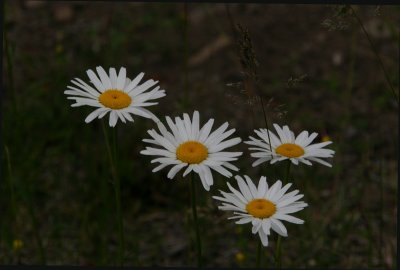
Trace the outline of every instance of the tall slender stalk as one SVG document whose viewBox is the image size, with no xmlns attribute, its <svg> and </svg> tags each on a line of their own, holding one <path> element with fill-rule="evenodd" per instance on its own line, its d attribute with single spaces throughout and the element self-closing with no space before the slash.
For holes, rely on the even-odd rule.
<svg viewBox="0 0 400 270">
<path fill-rule="evenodd" d="M 280 269 L 282 268 L 281 251 L 281 238 L 283 238 L 279 235 L 278 234 L 277 242 L 276 253 L 275 258 L 276 256 L 276 264 L 279 270 Z"/>
<path fill-rule="evenodd" d="M 383 71 L 385 78 L 398 105 L 399 105 L 399 98 L 393 85 L 386 70 L 376 47 L 372 41 L 371 37 L 370 36 L 366 30 L 362 21 L 350 4 L 350 8 L 352 11 L 352 13 L 361 27 L 363 32 L 367 39 L 378 62 L 382 71 Z"/>
<path fill-rule="evenodd" d="M 118 175 L 117 164 L 117 127 L 113 127 L 111 146 L 109 139 L 107 131 L 103 120 L 102 122 L 102 127 L 105 138 L 106 146 L 113 179 L 113 183 L 115 199 L 117 220 L 118 226 L 118 237 L 119 241 L 118 252 L 118 265 L 123 267 L 124 261 L 124 252 L 125 246 L 124 239 L 123 224 L 121 206 L 120 180 Z"/>
<path fill-rule="evenodd" d="M 18 112 L 18 108 L 16 95 L 14 86 L 13 65 L 12 54 L 8 38 L 7 29 L 5 29 L 3 37 L 4 43 L 4 47 L 6 56 L 7 78 L 8 85 L 8 89 L 11 94 L 12 100 L 13 109 L 16 114 Z M 4 5 L 5 9 L 6 5 Z M 6 14 L 6 12 L 3 13 Z"/>
<path fill-rule="evenodd" d="M 285 177 L 283 183 L 283 185 L 287 184 L 289 180 L 290 172 L 291 162 L 289 158 L 286 163 L 286 172 Z"/>
<path fill-rule="evenodd" d="M 187 108 L 189 104 L 188 98 L 189 100 L 188 91 L 189 93 L 188 80 L 188 32 L 188 9 L 187 2 L 184 2 L 183 25 L 184 29 L 183 30 L 183 37 L 184 49 L 183 47 L 184 53 L 184 64 L 183 62 L 184 68 L 184 92 L 184 107 Z"/>
<path fill-rule="evenodd" d="M 191 195 L 191 199 L 193 218 L 195 228 L 196 242 L 197 267 L 202 267 L 202 263 L 201 252 L 202 254 L 201 247 L 201 242 L 199 230 L 198 221 L 197 211 L 196 200 L 196 193 L 195 184 L 193 176 L 193 173 L 190 173 L 190 177 Z"/>
<path fill-rule="evenodd" d="M 261 241 L 258 241 L 257 253 L 256 266 L 258 268 L 260 268 L 261 262 L 262 248 Z"/>
<path fill-rule="evenodd" d="M 8 173 L 8 182 L 10 193 L 11 206 L 13 218 L 14 222 L 15 220 L 17 215 L 16 204 L 13 179 L 12 169 L 9 151 L 9 150 L 6 144 L 4 147 L 6 156 Z"/>
<path fill-rule="evenodd" d="M 29 190 L 28 201 L 28 211 L 32 221 L 32 223 L 34 234 L 35 239 L 39 248 L 40 264 L 42 265 L 46 265 L 46 257 L 44 248 L 42 240 L 40 236 L 38 223 L 35 214 L 32 204 L 29 202 L 33 201 L 31 199 L 31 190 Z"/>
<path fill-rule="evenodd" d="M 379 228 L 379 246 L 380 248 L 378 249 L 379 255 L 379 263 L 382 267 L 384 265 L 384 261 L 383 256 L 384 258 L 383 245 L 383 228 L 384 222 L 383 217 L 384 209 L 383 194 L 384 188 L 383 184 L 384 178 L 384 160 L 382 160 L 379 167 L 380 173 L 379 181 L 380 187 L 380 194 L 379 199 L 380 203 Z"/>
<path fill-rule="evenodd" d="M 282 236 L 280 235 L 279 234 L 277 239 L 276 256 L 275 254 L 277 266 L 280 270 L 282 267 L 282 261 L 281 257 L 282 251 L 282 247 L 281 240 Z M 290 159 L 286 160 L 286 172 L 285 177 L 283 181 L 283 185 L 287 184 L 289 180 L 291 163 Z"/>
<path fill-rule="evenodd" d="M 188 33 L 188 5 L 185 1 L 184 5 L 183 32 L 184 54 L 184 64 L 183 62 L 184 70 L 184 108 L 189 109 L 189 97 L 188 74 L 188 54 L 189 50 Z M 197 266 L 202 268 L 202 260 L 201 241 L 198 221 L 196 199 L 196 193 L 195 184 L 194 180 L 193 173 L 190 173 L 190 188 L 191 204 L 193 217 L 193 221 L 195 229 Z"/>
</svg>

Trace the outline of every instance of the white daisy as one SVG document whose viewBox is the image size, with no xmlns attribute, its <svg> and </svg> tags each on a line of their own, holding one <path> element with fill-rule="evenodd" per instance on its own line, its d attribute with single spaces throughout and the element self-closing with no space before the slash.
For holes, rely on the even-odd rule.
<svg viewBox="0 0 400 270">
<path fill-rule="evenodd" d="M 262 140 L 257 139 L 249 135 L 250 141 L 243 142 L 257 147 L 250 147 L 249 150 L 256 150 L 250 155 L 253 157 L 258 158 L 252 165 L 254 167 L 269 160 L 271 165 L 276 162 L 288 159 L 294 164 L 297 165 L 301 162 L 308 165 L 312 165 L 311 161 L 317 162 L 332 168 L 331 164 L 321 159 L 322 158 L 331 158 L 336 151 L 322 148 L 332 143 L 331 141 L 325 141 L 320 143 L 312 144 L 310 143 L 318 136 L 315 132 L 309 135 L 308 131 L 302 131 L 296 138 L 292 131 L 286 126 L 280 127 L 276 124 L 273 124 L 278 134 L 278 137 L 272 132 L 266 129 L 255 130 L 255 132 Z"/>
<path fill-rule="evenodd" d="M 239 219 L 235 224 L 241 224 L 252 223 L 252 234 L 258 233 L 263 245 L 268 247 L 268 238 L 271 229 L 280 235 L 284 237 L 288 236 L 286 228 L 281 221 L 282 220 L 297 224 L 303 224 L 304 221 L 288 214 L 298 212 L 309 205 L 302 201 L 297 201 L 305 195 L 299 193 L 298 189 L 285 194 L 292 184 L 289 183 L 282 187 L 282 182 L 279 180 L 269 188 L 265 176 L 261 177 L 257 188 L 247 175 L 244 176 L 246 183 L 240 175 L 235 176 L 236 181 L 237 180 L 240 191 L 235 189 L 227 182 L 228 187 L 232 193 L 220 191 L 223 197 L 213 196 L 213 198 L 223 202 L 218 208 L 225 211 L 234 211 L 234 216 L 227 219 Z"/>
<path fill-rule="evenodd" d="M 235 145 L 241 142 L 240 138 L 234 138 L 224 141 L 222 141 L 234 133 L 235 129 L 225 130 L 229 127 L 227 122 L 210 134 L 214 119 L 210 119 L 202 128 L 199 128 L 199 113 L 195 110 L 192 121 L 187 113 L 183 114 L 183 120 L 179 117 L 175 117 L 175 123 L 167 115 L 166 120 L 172 132 L 167 131 L 166 127 L 159 121 L 157 124 L 161 134 L 158 134 L 154 129 L 147 131 L 153 139 L 144 139 L 143 141 L 154 144 L 162 148 L 147 147 L 139 153 L 146 155 L 161 156 L 151 161 L 151 163 L 157 162 L 161 164 L 152 170 L 156 172 L 169 165 L 173 165 L 167 176 L 171 180 L 182 168 L 187 167 L 182 176 L 185 176 L 193 170 L 199 175 L 204 188 L 208 191 L 213 183 L 213 178 L 210 168 L 227 177 L 231 177 L 232 173 L 226 169 L 237 171 L 240 170 L 230 162 L 235 161 L 243 152 L 226 152 L 222 150 Z"/>
<path fill-rule="evenodd" d="M 78 78 L 70 81 L 76 86 L 68 86 L 65 94 L 70 95 L 68 98 L 76 101 L 71 107 L 76 107 L 86 105 L 98 108 L 86 117 L 85 122 L 88 123 L 97 118 L 102 118 L 110 111 L 109 124 L 113 128 L 119 119 L 123 122 L 130 121 L 134 121 L 130 114 L 134 114 L 142 117 L 151 118 L 156 121 L 158 120 L 156 116 L 148 110 L 142 107 L 150 106 L 158 104 L 158 102 L 148 102 L 165 96 L 165 90 L 159 90 L 159 86 L 147 92 L 146 91 L 159 82 L 151 79 L 139 85 L 140 80 L 144 77 L 144 72 L 140 73 L 135 79 L 131 80 L 126 77 L 126 70 L 123 66 L 117 75 L 115 68 L 109 68 L 109 76 L 101 66 L 96 68 L 98 76 L 91 70 L 87 70 L 87 74 L 94 87 L 93 87 Z"/>
</svg>

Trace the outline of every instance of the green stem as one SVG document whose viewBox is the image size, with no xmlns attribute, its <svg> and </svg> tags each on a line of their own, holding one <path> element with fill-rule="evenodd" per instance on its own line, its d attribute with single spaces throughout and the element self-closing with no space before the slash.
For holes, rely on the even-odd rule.
<svg viewBox="0 0 400 270">
<path fill-rule="evenodd" d="M 369 35 L 364 26 L 364 25 L 354 9 L 353 9 L 350 4 L 350 8 L 352 11 L 354 16 L 361 27 L 363 32 L 366 37 L 379 64 L 384 74 L 386 80 L 398 105 L 399 105 L 399 99 L 397 95 L 393 85 L 385 68 L 383 62 L 380 57 L 378 51 Z"/>
<path fill-rule="evenodd" d="M 278 269 L 281 269 L 282 265 L 281 254 L 281 238 L 283 238 L 279 235 L 278 235 L 276 251 L 276 261 Z"/>
<path fill-rule="evenodd" d="M 196 196 L 195 183 L 193 177 L 193 173 L 191 173 L 190 176 L 191 194 L 192 210 L 194 222 L 196 238 L 196 247 L 197 259 L 197 263 L 198 267 L 202 267 L 201 250 L 201 242 L 199 230 L 197 213 L 196 202 Z"/>
<path fill-rule="evenodd" d="M 10 197 L 12 209 L 13 219 L 15 221 L 17 215 L 16 204 L 14 189 L 13 180 L 12 168 L 11 163 L 9 151 L 9 150 L 6 144 L 5 147 L 5 151 L 7 163 L 8 174 L 9 174 L 8 181 L 10 193 Z"/>
<path fill-rule="evenodd" d="M 39 248 L 40 261 L 42 265 L 46 265 L 46 258 L 44 249 L 42 241 L 40 237 L 37 219 L 36 218 L 33 207 L 31 203 L 28 203 L 28 210 L 31 217 L 32 221 L 33 228 L 36 241 Z"/>
<path fill-rule="evenodd" d="M 258 268 L 260 268 L 261 262 L 261 258 L 262 250 L 261 241 L 258 241 L 257 255 L 256 266 Z"/>
<path fill-rule="evenodd" d="M 290 172 L 291 162 L 288 158 L 286 166 L 286 172 L 285 177 L 283 183 L 283 185 L 287 184 L 289 180 Z"/>
<path fill-rule="evenodd" d="M 187 2 L 184 2 L 184 18 L 183 23 L 184 31 L 183 35 L 184 49 L 183 53 L 184 53 L 184 80 L 184 89 L 185 93 L 184 100 L 184 108 L 188 108 L 189 104 L 188 95 L 189 90 L 188 83 L 188 9 Z"/>
<path fill-rule="evenodd" d="M 112 130 L 112 152 L 114 161 L 114 165 L 116 169 L 116 174 L 118 172 L 117 168 L 116 168 L 118 163 L 117 162 L 117 131 L 117 126 L 115 126 Z"/>
<path fill-rule="evenodd" d="M 102 126 L 105 137 L 107 152 L 111 169 L 113 179 L 113 183 L 117 215 L 119 244 L 118 251 L 118 265 L 123 267 L 124 261 L 124 250 L 125 246 L 124 239 L 123 224 L 121 206 L 121 195 L 120 180 L 118 175 L 117 164 L 117 127 L 113 127 L 112 138 L 112 143 L 111 147 L 110 144 L 106 128 L 103 120 L 102 122 Z"/>
<path fill-rule="evenodd" d="M 282 266 L 282 258 L 281 260 L 282 248 L 281 240 L 282 236 L 280 235 L 278 235 L 276 253 L 276 260 L 277 266 L 280 270 Z M 287 184 L 289 180 L 291 163 L 291 162 L 289 158 L 286 162 L 286 172 L 285 177 L 283 180 L 283 185 L 285 185 Z"/>
<path fill-rule="evenodd" d="M 12 55 L 10 45 L 8 41 L 7 30 L 6 30 L 3 37 L 6 56 L 7 73 L 8 77 L 8 89 L 12 96 L 12 101 L 14 112 L 18 112 L 17 100 L 15 91 L 14 86 L 13 67 Z"/>
</svg>

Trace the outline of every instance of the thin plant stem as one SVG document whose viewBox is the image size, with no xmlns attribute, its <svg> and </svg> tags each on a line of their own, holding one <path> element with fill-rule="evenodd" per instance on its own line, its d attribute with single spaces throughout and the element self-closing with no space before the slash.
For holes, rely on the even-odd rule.
<svg viewBox="0 0 400 270">
<path fill-rule="evenodd" d="M 184 14 L 183 21 L 183 40 L 184 46 L 183 50 L 184 56 L 184 64 L 183 62 L 184 68 L 184 92 L 184 106 L 186 109 L 189 105 L 189 100 L 188 94 L 189 90 L 188 83 L 188 36 L 188 6 L 187 2 L 184 2 L 184 11 L 183 16 Z"/>
<path fill-rule="evenodd" d="M 262 242 L 258 241 L 257 254 L 256 267 L 259 268 L 260 268 L 261 262 L 262 248 L 261 243 Z"/>
<path fill-rule="evenodd" d="M 262 109 L 265 123 L 267 129 L 269 130 L 269 128 L 267 116 L 263 100 L 264 99 L 260 96 L 259 96 Z M 271 144 L 269 132 L 267 132 L 267 135 L 270 147 L 270 151 L 272 152 L 272 146 Z"/>
<path fill-rule="evenodd" d="M 276 261 L 278 269 L 281 269 L 282 268 L 281 251 L 281 238 L 282 238 L 279 234 L 277 239 L 276 256 Z"/>
<path fill-rule="evenodd" d="M 117 164 L 117 147 L 118 149 L 117 142 L 117 127 L 116 125 L 113 129 L 112 127 L 112 152 L 114 161 L 114 165 L 116 169 L 116 173 L 118 173 Z"/>
<path fill-rule="evenodd" d="M 280 270 L 282 267 L 282 247 L 281 240 L 282 236 L 280 235 L 278 235 L 276 251 L 276 260 L 277 266 Z M 291 163 L 290 159 L 289 158 L 286 162 L 286 172 L 285 177 L 283 180 L 283 185 L 285 185 L 287 184 L 289 180 Z"/>
<path fill-rule="evenodd" d="M 37 244 L 39 248 L 40 262 L 42 265 L 46 265 L 46 257 L 42 241 L 39 233 L 39 229 L 38 224 L 34 211 L 32 204 L 30 203 L 31 199 L 30 195 L 28 196 L 29 198 L 28 207 L 29 215 L 31 216 L 34 233 L 34 236 L 36 240 Z M 31 191 L 28 192 L 31 193 Z"/>
<path fill-rule="evenodd" d="M 10 46 L 8 38 L 7 31 L 5 31 L 3 37 L 6 56 L 6 60 L 8 81 L 8 89 L 11 94 L 13 107 L 14 112 L 18 112 L 17 100 L 14 85 L 13 66 L 12 55 Z"/>
<path fill-rule="evenodd" d="M 287 184 L 289 180 L 290 175 L 290 171 L 291 163 L 290 159 L 288 159 L 286 165 L 286 172 L 285 177 L 283 183 L 283 185 Z"/>
<path fill-rule="evenodd" d="M 396 93 L 396 91 L 391 81 L 382 61 L 377 49 L 372 40 L 370 36 L 366 30 L 362 21 L 350 4 L 350 8 L 352 11 L 352 13 L 361 27 L 363 32 L 366 37 L 379 64 L 381 69 L 383 72 L 386 80 L 397 103 L 399 106 L 399 98 Z"/>
<path fill-rule="evenodd" d="M 103 120 L 102 122 L 102 127 L 105 138 L 107 152 L 112 174 L 115 199 L 117 220 L 118 226 L 118 237 L 119 241 L 118 250 L 118 265 L 123 267 L 124 261 L 124 239 L 123 224 L 121 206 L 120 181 L 118 174 L 117 167 L 117 136 L 117 127 L 113 127 L 112 137 L 112 141 L 111 146 L 109 139 L 107 131 Z"/>
<path fill-rule="evenodd" d="M 199 230 L 198 221 L 197 211 L 196 200 L 196 193 L 195 184 L 194 180 L 193 173 L 190 173 L 191 196 L 192 209 L 194 225 L 195 229 L 196 239 L 196 247 L 197 261 L 197 265 L 198 267 L 202 267 L 201 248 L 201 242 Z"/>
<path fill-rule="evenodd" d="M 384 175 L 384 162 L 383 159 L 380 163 L 380 175 L 379 179 L 380 189 L 380 206 L 379 225 L 379 247 L 380 247 L 378 251 L 379 253 L 379 258 L 380 266 L 384 267 L 384 262 L 383 255 L 384 257 L 383 250 L 383 227 L 384 223 L 383 218 L 384 208 L 383 197 L 384 185 L 383 187 Z"/>
<path fill-rule="evenodd" d="M 14 188 L 13 179 L 12 169 L 9 151 L 9 150 L 6 144 L 4 147 L 5 149 L 6 158 L 7 162 L 8 176 L 9 174 L 8 181 L 10 193 L 10 196 L 13 219 L 15 221 L 17 215 L 16 204 Z"/>
</svg>

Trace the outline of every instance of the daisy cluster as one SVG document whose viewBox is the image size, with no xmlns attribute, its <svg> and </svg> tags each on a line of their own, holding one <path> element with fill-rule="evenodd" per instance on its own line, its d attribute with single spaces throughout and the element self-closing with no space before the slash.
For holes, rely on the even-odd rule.
<svg viewBox="0 0 400 270">
<path fill-rule="evenodd" d="M 97 73 L 91 69 L 87 70 L 90 84 L 78 78 L 71 80 L 72 86 L 68 86 L 64 93 L 73 101 L 72 107 L 89 106 L 96 108 L 85 119 L 86 124 L 109 113 L 109 127 L 115 127 L 119 119 L 123 123 L 134 121 L 133 115 L 152 119 L 159 130 L 153 129 L 147 131 L 150 137 L 142 140 L 150 145 L 139 153 L 155 157 L 151 162 L 158 164 L 152 171 L 156 172 L 170 166 L 166 177 L 173 180 L 180 171 L 184 177 L 191 173 L 197 174 L 205 190 L 209 191 L 214 182 L 212 173 L 216 172 L 228 178 L 232 177 L 234 172 L 238 172 L 239 168 L 232 164 L 241 156 L 242 152 L 228 150 L 243 141 L 238 137 L 231 137 L 235 132 L 235 128 L 229 128 L 228 122 L 214 128 L 214 119 L 209 119 L 203 126 L 200 122 L 200 113 L 195 110 L 191 118 L 186 112 L 181 117 L 172 118 L 166 115 L 164 123 L 150 111 L 146 108 L 157 104 L 156 100 L 165 96 L 165 91 L 156 86 L 158 82 L 150 79 L 140 83 L 145 73 L 140 73 L 132 80 L 127 77 L 125 68 L 121 68 L 117 75 L 116 68 L 110 68 L 108 73 L 101 67 L 96 67 Z M 282 221 L 298 224 L 304 223 L 304 221 L 291 215 L 309 206 L 305 202 L 299 201 L 304 195 L 297 190 L 287 192 L 293 183 L 284 184 L 279 180 L 269 186 L 266 176 L 261 176 L 256 186 L 249 176 L 235 175 L 238 189 L 234 188 L 227 182 L 230 193 L 220 190 L 221 196 L 212 196 L 216 200 L 222 202 L 218 209 L 225 211 L 233 211 L 233 216 L 228 219 L 235 219 L 237 224 L 252 223 L 252 234 L 258 234 L 263 245 L 268 247 L 268 236 L 274 231 L 285 238 L 288 234 L 287 230 Z M 319 134 L 302 131 L 297 137 L 286 125 L 282 127 L 273 123 L 276 132 L 263 128 L 254 131 L 257 137 L 249 135 L 249 140 L 243 143 L 250 145 L 251 156 L 256 159 L 253 163 L 253 167 L 265 163 L 273 164 L 287 160 L 295 165 L 304 164 L 311 166 L 313 162 L 332 167 L 325 158 L 332 158 L 335 152 L 324 147 L 333 142 L 312 143 Z"/>
</svg>

